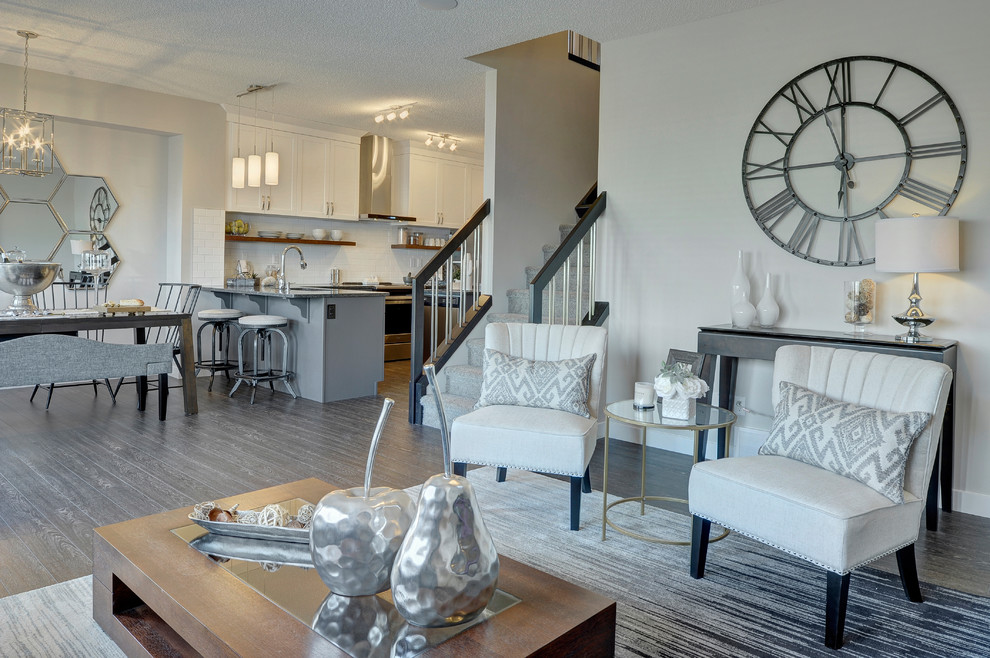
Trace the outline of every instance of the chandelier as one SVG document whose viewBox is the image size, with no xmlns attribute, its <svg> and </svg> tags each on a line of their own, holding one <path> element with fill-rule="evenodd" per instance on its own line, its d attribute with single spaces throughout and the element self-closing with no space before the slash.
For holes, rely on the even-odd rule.
<svg viewBox="0 0 990 658">
<path fill-rule="evenodd" d="M 27 111 L 28 67 L 28 44 L 31 39 L 38 37 L 36 33 L 18 29 L 17 34 L 25 39 L 24 60 L 23 109 L 0 108 L 0 126 L 2 126 L 2 143 L 0 143 L 0 173 L 42 176 L 52 173 L 54 161 L 54 115 Z"/>
<path fill-rule="evenodd" d="M 242 190 L 245 186 L 245 178 L 248 187 L 260 187 L 262 183 L 262 158 L 257 152 L 257 135 L 259 131 L 258 120 L 257 95 L 255 95 L 254 120 L 254 152 L 245 159 L 240 153 L 240 127 L 241 123 L 240 114 L 240 99 L 245 96 L 255 94 L 260 91 L 271 90 L 272 94 L 272 103 L 271 118 L 272 122 L 270 148 L 265 154 L 264 163 L 264 184 L 271 186 L 279 185 L 279 155 L 275 150 L 274 142 L 275 136 L 274 84 L 268 85 L 253 84 L 248 87 L 246 91 L 237 94 L 238 104 L 238 115 L 236 139 L 237 143 L 237 155 L 232 158 L 232 187 Z"/>
</svg>

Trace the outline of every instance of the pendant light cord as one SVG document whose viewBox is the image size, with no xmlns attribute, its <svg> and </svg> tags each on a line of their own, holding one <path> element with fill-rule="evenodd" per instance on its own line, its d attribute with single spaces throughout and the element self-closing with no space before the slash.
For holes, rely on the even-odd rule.
<svg viewBox="0 0 990 658">
<path fill-rule="evenodd" d="M 23 109 L 26 113 L 28 88 L 28 46 L 30 38 L 30 33 L 25 33 L 24 63 L 24 74 L 23 103 Z"/>
</svg>

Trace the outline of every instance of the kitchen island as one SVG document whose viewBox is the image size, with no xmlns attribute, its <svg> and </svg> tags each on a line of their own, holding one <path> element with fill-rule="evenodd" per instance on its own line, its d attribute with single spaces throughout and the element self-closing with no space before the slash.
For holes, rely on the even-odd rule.
<svg viewBox="0 0 990 658">
<path fill-rule="evenodd" d="M 325 286 L 299 284 L 285 294 L 273 288 L 229 287 L 204 287 L 200 307 L 210 304 L 206 294 L 213 294 L 218 308 L 233 308 L 249 314 L 269 314 L 287 317 L 290 325 L 284 329 L 290 341 L 288 370 L 294 373 L 291 384 L 296 393 L 304 398 L 322 403 L 377 394 L 377 383 L 384 379 L 385 292 L 358 290 Z M 287 392 L 282 382 L 275 382 L 279 391 Z M 251 347 L 245 344 L 245 357 L 250 358 Z M 208 349 L 208 339 L 204 330 L 204 351 Z M 236 346 L 232 345 L 232 356 L 236 351 Z M 276 367 L 282 367 L 276 357 Z"/>
</svg>

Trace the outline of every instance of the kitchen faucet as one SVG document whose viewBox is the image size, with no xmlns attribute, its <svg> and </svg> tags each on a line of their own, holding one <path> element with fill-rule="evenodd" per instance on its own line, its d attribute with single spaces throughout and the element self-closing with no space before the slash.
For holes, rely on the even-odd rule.
<svg viewBox="0 0 990 658">
<path fill-rule="evenodd" d="M 293 250 L 299 253 L 300 259 L 300 268 L 304 270 L 307 268 L 307 263 L 299 247 L 295 245 L 290 245 L 284 249 L 281 255 L 281 266 L 277 277 L 278 291 L 281 292 L 286 293 L 290 292 L 290 286 L 285 273 L 285 258 L 288 251 Z"/>
</svg>

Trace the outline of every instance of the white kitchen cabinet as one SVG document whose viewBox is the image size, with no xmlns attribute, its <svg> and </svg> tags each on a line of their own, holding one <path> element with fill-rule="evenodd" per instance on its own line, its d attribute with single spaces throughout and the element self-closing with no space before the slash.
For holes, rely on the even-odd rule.
<svg viewBox="0 0 990 658">
<path fill-rule="evenodd" d="M 322 218 L 354 220 L 358 218 L 359 170 L 360 153 L 358 144 L 316 137 L 297 136 L 299 154 L 296 196 L 299 202 L 293 215 Z"/>
<path fill-rule="evenodd" d="M 464 163 L 436 158 L 413 153 L 401 156 L 397 165 L 397 171 L 400 177 L 407 177 L 408 202 L 404 204 L 400 203 L 402 211 L 417 218 L 417 223 L 426 226 L 433 225 L 458 229 L 467 220 L 470 203 L 468 165 Z M 404 179 L 400 183 L 399 190 L 406 188 Z"/>
<path fill-rule="evenodd" d="M 230 123 L 229 131 L 230 156 L 227 161 L 228 171 L 227 181 L 230 182 L 230 170 L 232 158 L 238 154 L 238 144 L 240 156 L 247 159 L 249 155 L 256 153 L 262 157 L 262 183 L 261 187 L 228 188 L 228 210 L 255 213 L 280 214 L 291 214 L 295 205 L 294 178 L 296 162 L 296 136 L 282 131 L 274 130 L 274 149 L 279 155 L 279 184 L 271 186 L 264 184 L 264 155 L 273 142 L 271 129 L 241 125 L 239 131 L 236 123 Z"/>
</svg>

